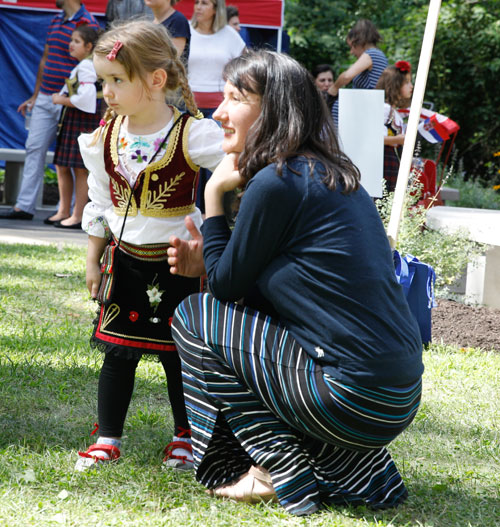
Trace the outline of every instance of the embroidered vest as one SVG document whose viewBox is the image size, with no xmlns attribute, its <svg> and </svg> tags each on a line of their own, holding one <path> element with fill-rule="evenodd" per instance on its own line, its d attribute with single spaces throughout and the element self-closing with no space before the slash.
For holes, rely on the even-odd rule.
<svg viewBox="0 0 500 527">
<path fill-rule="evenodd" d="M 193 118 L 185 114 L 171 132 L 168 141 L 166 150 L 162 158 L 148 165 L 140 172 L 130 204 L 128 215 L 136 217 L 138 209 L 144 217 L 157 217 L 164 218 L 185 215 L 194 211 L 199 167 L 191 159 L 188 152 L 188 136 L 189 128 Z M 110 192 L 115 214 L 124 217 L 131 191 L 131 187 L 127 179 L 116 170 L 119 164 L 118 147 L 118 135 L 124 116 L 118 116 L 112 120 L 106 128 L 104 139 L 104 155 L 105 167 L 110 179 Z M 174 108 L 174 122 L 179 116 L 181 112 Z"/>
</svg>

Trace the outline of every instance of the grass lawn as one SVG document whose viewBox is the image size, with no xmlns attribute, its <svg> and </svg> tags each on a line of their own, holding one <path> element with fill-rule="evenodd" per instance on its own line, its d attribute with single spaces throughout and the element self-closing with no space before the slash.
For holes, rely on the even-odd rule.
<svg viewBox="0 0 500 527">
<path fill-rule="evenodd" d="M 425 354 L 424 401 L 413 425 L 390 448 L 409 489 L 410 499 L 399 509 L 377 513 L 366 508 L 336 508 L 305 518 L 290 517 L 279 505 L 246 505 L 209 498 L 191 475 L 161 470 L 162 450 L 173 434 L 162 367 L 153 361 L 140 361 L 132 405 L 129 410 L 121 461 L 93 472 L 74 473 L 77 449 L 84 449 L 93 442 L 89 434 L 96 419 L 96 390 L 101 361 L 100 353 L 89 348 L 88 341 L 95 305 L 89 300 L 84 281 L 85 252 L 82 248 L 15 245 L 0 245 L 0 526 L 194 526 L 198 527 L 237 526 L 353 526 L 500 527 L 500 353 L 433 345 Z"/>
</svg>

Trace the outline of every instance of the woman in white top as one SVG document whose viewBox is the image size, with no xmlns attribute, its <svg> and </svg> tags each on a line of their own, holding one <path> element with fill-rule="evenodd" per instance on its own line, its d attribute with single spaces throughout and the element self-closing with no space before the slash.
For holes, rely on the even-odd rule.
<svg viewBox="0 0 500 527">
<path fill-rule="evenodd" d="M 188 66 L 188 80 L 198 106 L 205 114 L 205 110 L 215 110 L 223 99 L 223 90 L 224 82 L 222 76 L 224 66 L 232 59 L 240 55 L 245 50 L 245 42 L 233 28 L 227 25 L 226 9 L 225 0 L 195 0 L 193 17 L 191 21 L 191 45 Z"/>
<path fill-rule="evenodd" d="M 191 22 L 191 36 L 190 51 L 188 63 L 188 81 L 198 107 L 205 117 L 211 117 L 215 110 L 223 100 L 223 88 L 225 83 L 222 75 L 224 66 L 232 59 L 242 54 L 245 49 L 245 42 L 234 29 L 227 24 L 227 20 L 225 0 L 195 0 L 193 16 Z M 204 186 L 212 173 L 202 168 L 200 172 L 197 196 L 197 205 L 204 213 Z"/>
</svg>

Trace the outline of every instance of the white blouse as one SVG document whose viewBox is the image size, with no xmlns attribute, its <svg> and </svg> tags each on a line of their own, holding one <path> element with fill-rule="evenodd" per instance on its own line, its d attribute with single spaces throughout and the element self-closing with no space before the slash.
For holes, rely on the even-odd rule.
<svg viewBox="0 0 500 527">
<path fill-rule="evenodd" d="M 81 134 L 78 139 L 82 157 L 86 167 L 89 171 L 88 181 L 90 202 L 85 207 L 82 220 L 82 228 L 90 235 L 103 238 L 109 238 L 111 234 L 118 238 L 125 218 L 115 214 L 109 190 L 109 177 L 105 169 L 104 156 L 104 145 L 101 137 L 93 146 L 94 134 Z M 165 218 L 145 217 L 138 211 L 136 216 L 127 216 L 126 223 L 122 238 L 126 242 L 138 245 L 157 243 L 167 243 L 172 235 L 185 239 L 191 239 L 184 223 L 184 215 Z M 153 134 L 134 136 L 128 132 L 122 123 L 119 135 L 119 156 L 120 160 L 119 171 L 133 185 L 138 173 L 147 165 L 159 144 L 173 124 L 173 117 L 166 127 Z M 225 155 L 221 147 L 223 136 L 222 129 L 212 119 L 202 119 L 191 122 L 188 134 L 188 153 L 194 163 L 213 171 Z M 197 207 L 194 212 L 189 214 L 198 229 L 202 222 L 201 213 Z M 164 152 L 163 147 L 154 161 L 160 159 Z"/>
<path fill-rule="evenodd" d="M 83 60 L 71 71 L 69 79 L 72 80 L 76 79 L 78 83 L 77 91 L 69 97 L 72 104 L 78 109 L 87 113 L 96 113 L 96 96 L 97 96 L 95 83 L 97 80 L 97 76 L 91 59 L 88 58 Z M 60 92 L 61 95 L 68 94 L 69 90 L 66 83 Z"/>
<path fill-rule="evenodd" d="M 401 115 L 396 109 L 393 109 L 391 105 L 387 103 L 384 103 L 384 124 L 388 123 L 389 119 L 391 119 L 390 126 L 394 132 L 389 133 L 389 127 L 384 125 L 384 136 L 392 135 L 395 131 L 398 134 L 404 133 L 406 128 L 405 124 Z"/>
</svg>

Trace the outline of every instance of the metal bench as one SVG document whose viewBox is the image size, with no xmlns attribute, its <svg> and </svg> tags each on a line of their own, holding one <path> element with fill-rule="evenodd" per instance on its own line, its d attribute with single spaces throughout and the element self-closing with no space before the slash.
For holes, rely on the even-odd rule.
<svg viewBox="0 0 500 527">
<path fill-rule="evenodd" d="M 23 149 L 0 148 L 0 160 L 5 160 L 5 168 L 4 189 L 1 203 L 7 205 L 14 205 L 20 189 L 26 155 L 26 151 Z M 36 208 L 42 208 L 43 188 L 43 184 L 37 197 Z M 46 164 L 51 164 L 53 161 L 54 152 L 47 152 L 46 157 Z"/>
</svg>

